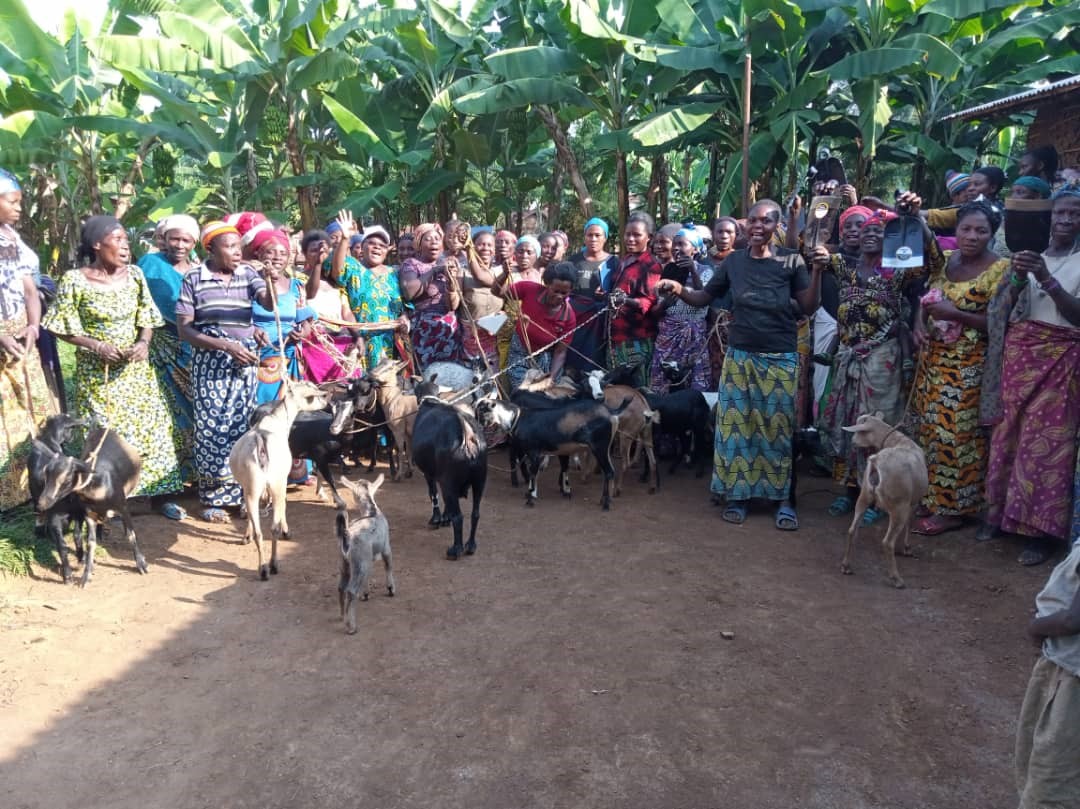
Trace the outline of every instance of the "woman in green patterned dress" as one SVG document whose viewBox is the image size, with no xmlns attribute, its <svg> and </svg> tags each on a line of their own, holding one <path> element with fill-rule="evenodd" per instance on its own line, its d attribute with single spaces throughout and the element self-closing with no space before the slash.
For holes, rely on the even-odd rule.
<svg viewBox="0 0 1080 809">
<path fill-rule="evenodd" d="M 140 482 L 134 496 L 157 496 L 181 490 L 183 482 L 169 409 L 147 356 L 154 328 L 164 325 L 140 268 L 131 264 L 127 235 L 119 222 L 111 216 L 93 216 L 83 224 L 79 255 L 88 265 L 67 272 L 60 281 L 56 302 L 47 314 L 42 326 L 77 347 L 75 414 L 115 430 L 137 451 L 143 461 Z"/>
</svg>

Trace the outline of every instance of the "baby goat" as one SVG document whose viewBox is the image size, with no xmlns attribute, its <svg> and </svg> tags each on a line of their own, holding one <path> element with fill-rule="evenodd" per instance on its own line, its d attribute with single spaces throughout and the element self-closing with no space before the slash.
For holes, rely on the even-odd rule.
<svg viewBox="0 0 1080 809">
<path fill-rule="evenodd" d="M 358 598 L 369 600 L 368 582 L 376 556 L 381 556 L 385 567 L 388 595 L 395 596 L 395 585 L 392 572 L 392 553 L 390 543 L 388 522 L 373 497 L 384 481 L 384 475 L 380 474 L 373 483 L 362 479 L 355 484 L 344 477 L 339 481 L 352 493 L 359 516 L 350 522 L 345 506 L 339 506 L 336 519 L 337 536 L 341 544 L 342 560 L 338 589 L 340 612 L 345 624 L 347 634 L 356 634 L 356 603 Z"/>
<path fill-rule="evenodd" d="M 841 565 L 842 573 L 849 575 L 853 572 L 850 563 L 852 547 L 864 514 L 871 505 L 888 511 L 889 523 L 882 545 L 889 569 L 889 580 L 897 588 L 903 588 L 905 584 L 898 571 L 895 556 L 896 540 L 903 537 L 902 554 L 910 557 L 908 536 L 913 513 L 928 489 L 928 474 L 924 452 L 915 442 L 885 422 L 880 412 L 874 415 L 860 415 L 854 425 L 842 427 L 846 431 L 851 432 L 854 446 L 876 450 L 868 459 L 851 525 L 848 531 L 846 549 Z"/>
</svg>

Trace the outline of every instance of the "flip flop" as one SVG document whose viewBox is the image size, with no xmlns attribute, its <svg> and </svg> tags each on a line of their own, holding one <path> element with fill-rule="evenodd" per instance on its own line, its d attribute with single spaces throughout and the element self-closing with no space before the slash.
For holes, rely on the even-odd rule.
<svg viewBox="0 0 1080 809">
<path fill-rule="evenodd" d="M 1019 556 L 1017 562 L 1023 566 L 1035 566 L 1043 564 L 1049 559 L 1052 554 L 1047 542 L 1029 542 Z"/>
<path fill-rule="evenodd" d="M 884 512 L 873 507 L 869 507 L 865 512 L 862 519 L 862 524 L 865 526 L 870 526 L 882 519 L 885 515 Z"/>
<path fill-rule="evenodd" d="M 1003 534 L 999 527 L 989 523 L 982 522 L 976 532 L 975 537 L 976 542 L 988 542 Z"/>
<path fill-rule="evenodd" d="M 212 523 L 219 523 L 223 524 L 232 522 L 227 512 L 219 508 L 207 508 L 201 513 L 201 517 L 204 521 Z"/>
<path fill-rule="evenodd" d="M 954 522 L 956 523 L 945 522 L 949 518 L 943 518 L 932 515 L 917 520 L 912 530 L 913 533 L 926 536 L 937 536 L 947 532 L 960 529 L 962 526 L 962 522 Z"/>
<path fill-rule="evenodd" d="M 828 515 L 835 517 L 840 517 L 851 513 L 854 509 L 855 504 L 853 499 L 849 496 L 845 495 L 840 495 L 835 498 L 828 508 Z"/>
<path fill-rule="evenodd" d="M 777 529 L 785 531 L 794 531 L 798 529 L 799 525 L 796 510 L 792 507 L 788 505 L 781 505 L 778 509 L 776 514 L 775 523 Z"/>
<path fill-rule="evenodd" d="M 738 525 L 740 525 L 744 523 L 748 513 L 748 505 L 743 501 L 738 501 L 727 504 L 722 514 L 722 519 L 727 522 Z"/>
<path fill-rule="evenodd" d="M 181 507 L 177 504 L 172 502 L 167 502 L 162 505 L 160 510 L 163 516 L 171 520 L 180 521 L 188 517 L 186 510 Z"/>
</svg>

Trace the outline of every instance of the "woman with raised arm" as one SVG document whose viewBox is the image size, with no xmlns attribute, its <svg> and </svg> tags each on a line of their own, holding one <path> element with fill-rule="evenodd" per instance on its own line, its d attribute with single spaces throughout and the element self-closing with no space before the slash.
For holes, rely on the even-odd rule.
<svg viewBox="0 0 1080 809">
<path fill-rule="evenodd" d="M 414 351 L 421 370 L 434 361 L 457 361 L 461 355 L 461 337 L 456 312 L 461 300 L 457 277 L 459 270 L 457 259 L 443 255 L 443 231 L 437 224 L 421 224 L 415 231 L 417 254 L 403 264 L 397 275 L 403 299 L 413 305 L 410 332 Z"/>
</svg>

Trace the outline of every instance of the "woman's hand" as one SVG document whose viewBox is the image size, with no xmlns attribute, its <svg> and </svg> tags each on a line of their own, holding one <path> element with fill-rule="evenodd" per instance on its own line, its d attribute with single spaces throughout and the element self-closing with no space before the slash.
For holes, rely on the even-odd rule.
<svg viewBox="0 0 1080 809">
<path fill-rule="evenodd" d="M 676 281 L 667 279 L 665 279 L 658 282 L 656 290 L 658 294 L 673 294 L 677 296 L 682 294 L 683 289 L 683 285 Z"/>
<path fill-rule="evenodd" d="M 125 353 L 115 346 L 110 343 L 102 341 L 97 341 L 91 350 L 94 354 L 108 363 L 112 363 L 121 361 L 125 359 Z"/>
<path fill-rule="evenodd" d="M 254 328 L 252 337 L 260 348 L 264 348 L 272 344 L 269 336 L 262 328 Z"/>
<path fill-rule="evenodd" d="M 23 358 L 26 349 L 23 344 L 14 335 L 0 336 L 0 349 L 16 358 Z"/>
<path fill-rule="evenodd" d="M 896 205 L 896 209 L 898 213 L 902 211 L 906 214 L 914 216 L 919 214 L 922 204 L 922 198 L 913 192 L 907 191 L 902 194 L 897 198 Z"/>
<path fill-rule="evenodd" d="M 950 301 L 944 300 L 934 303 L 924 304 L 924 309 L 927 315 L 939 321 L 949 321 L 956 320 L 957 316 L 961 315 L 960 310 Z"/>
<path fill-rule="evenodd" d="M 242 344 L 229 340 L 225 340 L 222 350 L 231 356 L 239 365 L 252 365 L 258 362 L 258 355 L 244 347 Z"/>
<path fill-rule="evenodd" d="M 825 246 L 816 246 L 811 252 L 810 257 L 812 265 L 814 269 L 822 269 L 830 263 L 831 259 L 831 255 Z"/>
<path fill-rule="evenodd" d="M 140 339 L 127 349 L 125 353 L 127 361 L 142 362 L 147 360 L 149 355 L 148 344 L 146 341 Z"/>
<path fill-rule="evenodd" d="M 1020 279 L 1031 275 L 1040 285 L 1050 279 L 1050 275 L 1043 256 L 1032 251 L 1022 251 L 1013 255 L 1012 260 L 1013 270 Z"/>
<path fill-rule="evenodd" d="M 311 336 L 312 328 L 312 320 L 305 320 L 296 324 L 288 339 L 292 342 L 299 343 L 307 339 Z"/>
<path fill-rule="evenodd" d="M 350 237 L 358 232 L 356 224 L 353 215 L 348 211 L 343 209 L 339 211 L 336 221 L 342 229 L 343 237 L 347 242 Z"/>
<path fill-rule="evenodd" d="M 837 190 L 838 195 L 840 196 L 845 207 L 849 207 L 858 204 L 858 194 L 857 190 L 853 185 L 845 183 L 839 186 Z"/>
</svg>

